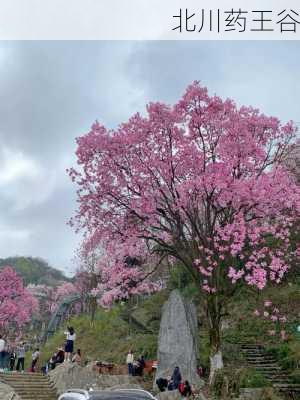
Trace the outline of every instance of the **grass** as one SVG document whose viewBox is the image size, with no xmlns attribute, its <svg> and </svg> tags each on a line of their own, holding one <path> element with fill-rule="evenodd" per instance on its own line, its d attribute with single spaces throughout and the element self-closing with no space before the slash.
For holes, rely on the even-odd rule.
<svg viewBox="0 0 300 400">
<path fill-rule="evenodd" d="M 223 332 L 223 352 L 225 365 L 240 368 L 244 362 L 243 358 L 238 349 L 238 343 L 244 341 L 264 344 L 269 351 L 274 352 L 284 367 L 295 371 L 295 380 L 299 380 L 300 338 L 294 334 L 295 328 L 298 323 L 298 311 L 300 307 L 300 283 L 289 285 L 282 285 L 270 288 L 262 292 L 255 292 L 244 289 L 235 297 L 230 305 L 230 317 L 227 318 L 228 326 Z M 121 318 L 125 306 L 119 306 L 110 311 L 99 309 L 92 325 L 89 316 L 84 315 L 71 319 L 67 324 L 74 326 L 77 336 L 75 349 L 80 348 L 85 360 L 99 360 L 124 364 L 127 352 L 131 348 L 135 351 L 136 355 L 143 354 L 149 359 L 155 359 L 157 355 L 157 343 L 162 307 L 168 296 L 168 291 L 165 290 L 147 298 L 139 300 L 129 307 L 133 316 L 151 331 L 147 334 L 128 324 Z M 280 306 L 280 310 L 288 317 L 288 322 L 286 327 L 289 337 L 288 341 L 284 343 L 275 338 L 268 335 L 268 325 L 260 318 L 254 316 L 253 311 L 261 305 L 265 299 L 270 299 Z M 199 331 L 199 362 L 204 368 L 209 366 L 209 340 L 203 310 L 198 298 L 199 317 L 201 324 Z M 64 327 L 55 334 L 42 349 L 42 361 L 45 362 L 59 347 L 65 345 Z"/>
<path fill-rule="evenodd" d="M 128 350 L 132 348 L 138 357 L 140 354 L 144 354 L 147 359 L 155 359 L 157 356 L 157 340 L 159 327 L 160 311 L 167 295 L 162 292 L 142 301 L 133 311 L 135 318 L 139 318 L 143 324 L 150 327 L 153 333 L 146 334 L 137 331 L 121 318 L 122 312 L 122 306 L 116 307 L 109 311 L 98 308 L 93 325 L 88 315 L 83 315 L 75 317 L 68 321 L 67 325 L 74 327 L 77 336 L 75 344 L 75 349 L 80 348 L 85 360 L 100 360 L 104 361 L 124 364 Z M 66 324 L 51 338 L 42 349 L 41 361 L 43 363 L 51 357 L 58 347 L 64 346 L 65 340 L 64 332 Z"/>
</svg>

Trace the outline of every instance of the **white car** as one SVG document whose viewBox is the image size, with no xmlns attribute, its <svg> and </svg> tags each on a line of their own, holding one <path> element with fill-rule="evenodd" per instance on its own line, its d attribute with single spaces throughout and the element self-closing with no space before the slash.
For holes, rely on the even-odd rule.
<svg viewBox="0 0 300 400">
<path fill-rule="evenodd" d="M 58 400 L 156 400 L 156 398 L 150 393 L 144 390 L 140 389 L 119 389 L 108 391 L 110 390 L 93 391 L 89 391 L 78 389 L 70 389 L 60 396 Z"/>
</svg>

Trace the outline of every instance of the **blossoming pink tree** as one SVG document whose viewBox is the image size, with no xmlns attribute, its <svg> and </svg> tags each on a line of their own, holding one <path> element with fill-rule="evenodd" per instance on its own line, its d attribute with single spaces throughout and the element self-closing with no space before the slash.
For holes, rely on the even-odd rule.
<svg viewBox="0 0 300 400">
<path fill-rule="evenodd" d="M 16 336 L 20 331 L 24 325 L 30 321 L 33 312 L 37 310 L 38 306 L 37 301 L 33 295 L 23 286 L 23 281 L 11 267 L 7 266 L 0 271 L 0 331 Z"/>
<path fill-rule="evenodd" d="M 78 294 L 78 289 L 73 283 L 67 282 L 62 282 L 59 286 L 55 287 L 44 285 L 39 285 L 31 284 L 27 286 L 27 289 L 31 294 L 37 301 L 38 306 L 34 313 L 36 317 L 43 322 L 48 322 L 51 315 L 55 312 L 61 301 L 74 294 Z"/>
<path fill-rule="evenodd" d="M 107 283 L 116 293 L 110 292 L 112 298 L 119 293 L 120 285 L 127 291 L 132 275 L 134 281 L 140 280 L 144 285 L 143 263 L 130 269 L 124 261 L 125 256 L 143 258 L 154 254 L 161 258 L 167 257 L 178 263 L 193 276 L 196 283 L 205 296 L 210 333 L 211 355 L 211 378 L 215 369 L 223 367 L 220 326 L 226 304 L 233 294 L 238 284 L 242 283 L 262 289 L 270 282 L 279 283 L 289 268 L 290 259 L 294 254 L 290 247 L 290 228 L 299 214 L 300 206 L 300 190 L 294 179 L 284 166 L 283 159 L 294 140 L 296 130 L 292 122 L 282 125 L 277 118 L 264 116 L 257 109 L 243 106 L 238 108 L 232 100 L 209 96 L 206 88 L 195 81 L 173 107 L 162 103 L 150 103 L 147 107 L 147 115 L 136 114 L 115 130 L 110 130 L 96 122 L 88 133 L 77 139 L 78 146 L 77 153 L 79 168 L 69 170 L 71 178 L 78 186 L 79 211 L 71 223 L 84 230 L 93 247 L 101 245 L 107 255 L 105 269 L 108 275 Z"/>
</svg>

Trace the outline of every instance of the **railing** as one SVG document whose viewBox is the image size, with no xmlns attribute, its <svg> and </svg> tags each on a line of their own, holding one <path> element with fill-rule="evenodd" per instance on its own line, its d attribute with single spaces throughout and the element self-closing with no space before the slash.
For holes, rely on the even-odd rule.
<svg viewBox="0 0 300 400">
<path fill-rule="evenodd" d="M 53 335 L 60 325 L 65 319 L 68 312 L 71 306 L 76 303 L 81 299 L 80 295 L 73 295 L 64 299 L 59 305 L 53 315 L 42 337 L 41 342 L 45 343 L 51 335 Z"/>
</svg>

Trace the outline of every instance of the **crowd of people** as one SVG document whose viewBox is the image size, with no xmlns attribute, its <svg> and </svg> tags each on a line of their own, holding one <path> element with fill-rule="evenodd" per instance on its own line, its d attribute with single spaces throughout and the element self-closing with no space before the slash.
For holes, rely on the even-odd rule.
<svg viewBox="0 0 300 400">
<path fill-rule="evenodd" d="M 20 372 L 24 372 L 25 366 L 25 357 L 27 345 L 26 342 L 22 341 L 15 343 L 11 343 L 5 340 L 1 334 L 0 337 L 0 372 L 7 371 L 13 371 L 15 370 Z M 39 349 L 37 347 L 32 354 L 32 357 L 30 369 L 33 372 L 35 372 L 36 365 L 40 355 Z"/>
<path fill-rule="evenodd" d="M 25 370 L 25 356 L 30 346 L 26 342 L 22 341 L 15 343 L 9 343 L 0 333 L 0 372 L 13 371 L 17 371 L 23 373 Z M 55 352 L 41 369 L 42 373 L 47 373 L 49 369 L 54 369 L 59 364 L 66 362 L 75 362 L 81 365 L 81 351 L 79 348 L 74 354 L 74 344 L 76 337 L 76 335 L 73 327 L 68 327 L 65 333 L 66 337 L 66 342 L 64 347 L 59 347 L 56 352 Z M 32 353 L 30 365 L 29 372 L 36 372 L 38 368 L 38 362 L 40 358 L 40 351 L 37 346 Z"/>
<path fill-rule="evenodd" d="M 177 365 L 174 369 L 172 376 L 169 376 L 166 378 L 161 377 L 156 380 L 156 384 L 158 388 L 161 392 L 168 390 L 169 391 L 178 390 L 183 397 L 189 397 L 194 394 L 194 390 L 192 386 L 188 380 L 183 380 L 180 369 Z M 128 374 L 132 376 L 142 376 L 146 364 L 143 354 L 136 360 L 135 360 L 133 351 L 130 349 L 126 357 L 126 362 L 128 369 Z"/>
<path fill-rule="evenodd" d="M 27 348 L 26 342 L 20 342 L 14 345 L 6 341 L 0 333 L 0 372 L 7 371 L 15 371 L 24 372 L 25 368 L 25 356 Z M 73 362 L 80 365 L 82 361 L 81 351 L 79 348 L 74 354 L 74 343 L 76 339 L 76 334 L 73 327 L 68 327 L 65 333 L 66 337 L 65 347 L 59 347 L 55 353 L 51 356 L 41 370 L 45 374 L 47 374 L 49 370 L 55 369 L 57 365 L 62 364 L 65 362 Z M 182 396 L 187 397 L 191 396 L 193 393 L 193 388 L 187 380 L 183 380 L 181 375 L 180 368 L 176 366 L 172 375 L 166 378 L 161 377 L 156 380 L 157 387 L 162 392 L 168 390 L 178 390 Z M 142 354 L 135 360 L 133 351 L 130 349 L 126 357 L 126 362 L 128 370 L 128 374 L 132 376 L 143 376 L 144 371 L 146 364 L 144 356 Z M 39 359 L 40 359 L 40 349 L 36 347 L 31 356 L 30 372 L 36 372 Z"/>
<path fill-rule="evenodd" d="M 169 376 L 166 378 L 161 377 L 156 380 L 156 384 L 161 393 L 167 390 L 169 391 L 178 390 L 182 396 L 187 397 L 189 397 L 194 394 L 194 390 L 192 386 L 189 382 L 188 380 L 183 380 L 181 374 L 180 369 L 177 365 L 173 372 L 172 376 Z"/>
</svg>

